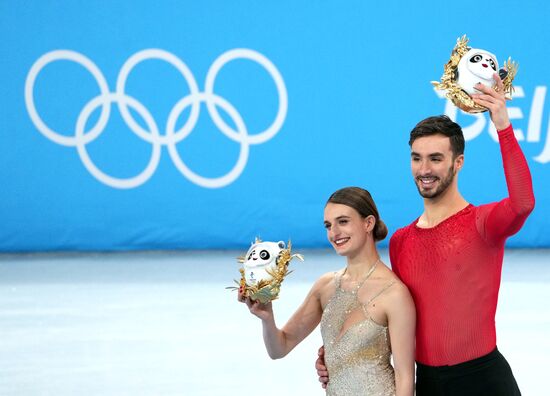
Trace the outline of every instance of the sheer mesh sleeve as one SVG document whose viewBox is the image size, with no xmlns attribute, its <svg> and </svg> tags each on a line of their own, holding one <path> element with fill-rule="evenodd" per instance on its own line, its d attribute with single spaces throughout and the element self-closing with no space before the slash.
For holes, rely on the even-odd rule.
<svg viewBox="0 0 550 396">
<path fill-rule="evenodd" d="M 534 196 L 531 176 L 526 159 L 514 135 L 512 125 L 498 133 L 505 175 L 509 196 L 497 203 L 480 206 L 477 221 L 478 229 L 483 238 L 491 244 L 495 244 L 516 233 L 522 226 L 534 207 Z"/>
</svg>

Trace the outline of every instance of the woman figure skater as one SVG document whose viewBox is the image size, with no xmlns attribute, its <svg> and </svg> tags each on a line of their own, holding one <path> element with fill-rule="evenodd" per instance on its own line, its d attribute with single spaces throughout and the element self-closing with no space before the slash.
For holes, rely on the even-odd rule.
<svg viewBox="0 0 550 396">
<path fill-rule="evenodd" d="M 368 395 L 391 396 L 414 395 L 414 348 L 415 310 L 413 301 L 407 288 L 381 260 L 375 243 L 384 239 L 388 232 L 368 191 L 357 187 L 347 187 L 337 191 L 330 196 L 324 210 L 324 224 L 327 231 L 327 237 L 337 253 L 348 260 L 344 269 L 322 275 L 315 283 L 301 305 L 281 329 L 276 326 L 272 303 L 262 304 L 238 294 L 239 301 L 246 303 L 250 312 L 262 320 L 264 342 L 269 355 L 273 360 L 284 357 L 320 324 L 324 347 L 325 361 L 330 379 L 325 390 L 329 396 L 345 395 L 350 396 Z"/>
</svg>

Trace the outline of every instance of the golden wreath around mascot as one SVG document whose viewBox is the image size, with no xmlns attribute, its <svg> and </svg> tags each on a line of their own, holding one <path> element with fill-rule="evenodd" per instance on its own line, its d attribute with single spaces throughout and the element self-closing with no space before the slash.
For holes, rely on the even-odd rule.
<svg viewBox="0 0 550 396">
<path fill-rule="evenodd" d="M 294 257 L 303 262 L 303 256 L 300 254 L 291 254 L 291 244 L 290 240 L 287 247 L 283 241 L 273 242 L 268 241 L 264 242 L 257 237 L 255 241 L 250 247 L 245 256 L 239 257 L 237 261 L 243 265 L 240 269 L 241 277 L 240 281 L 235 280 L 239 287 L 231 287 L 228 289 L 238 290 L 246 298 L 250 298 L 261 303 L 266 303 L 278 298 L 280 291 L 281 284 L 287 275 L 291 273 L 288 268 L 290 262 Z"/>
<path fill-rule="evenodd" d="M 446 90 L 446 97 L 450 99 L 455 106 L 469 113 L 478 113 L 487 111 L 487 108 L 477 104 L 473 100 L 470 95 L 481 92 L 474 88 L 478 82 L 491 87 L 496 88 L 493 78 L 493 73 L 498 73 L 504 85 L 504 94 L 507 99 L 512 99 L 513 88 L 512 83 L 518 69 L 518 65 L 509 58 L 504 64 L 504 68 L 499 68 L 499 64 L 495 55 L 485 50 L 472 48 L 468 46 L 468 39 L 465 35 L 457 39 L 457 42 L 451 54 L 450 60 L 444 65 L 444 72 L 440 81 L 431 81 L 437 90 Z"/>
</svg>

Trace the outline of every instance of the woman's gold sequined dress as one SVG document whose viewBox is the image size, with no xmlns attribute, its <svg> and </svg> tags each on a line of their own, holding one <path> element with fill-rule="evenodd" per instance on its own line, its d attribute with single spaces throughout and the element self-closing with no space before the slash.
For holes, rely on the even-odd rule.
<svg viewBox="0 0 550 396">
<path fill-rule="evenodd" d="M 383 326 L 374 322 L 368 313 L 367 308 L 372 301 L 394 283 L 392 282 L 382 289 L 364 305 L 357 300 L 357 293 L 364 281 L 359 284 L 356 289 L 349 291 L 343 290 L 340 285 L 341 274 L 335 274 L 335 293 L 328 302 L 323 312 L 321 322 L 321 330 L 325 351 L 325 361 L 329 374 L 329 379 L 326 395 L 331 396 L 358 396 L 362 395 L 377 396 L 386 396 L 395 395 L 395 381 L 394 370 L 390 363 L 391 351 L 388 330 L 387 326 Z M 342 328 L 349 316 L 349 321 L 346 325 L 347 329 L 342 334 Z"/>
</svg>

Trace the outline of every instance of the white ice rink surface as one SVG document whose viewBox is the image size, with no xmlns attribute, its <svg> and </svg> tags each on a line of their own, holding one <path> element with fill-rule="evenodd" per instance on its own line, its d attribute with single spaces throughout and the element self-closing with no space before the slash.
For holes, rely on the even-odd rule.
<svg viewBox="0 0 550 396">
<path fill-rule="evenodd" d="M 259 320 L 248 313 L 245 306 L 236 302 L 235 293 L 225 290 L 239 274 L 235 258 L 244 252 L 217 251 L 213 252 L 158 252 L 91 254 L 46 254 L 0 255 L 0 396 L 74 395 L 131 396 L 152 395 L 263 395 L 323 395 L 314 368 L 317 350 L 321 343 L 318 329 L 284 359 L 276 361 L 269 360 L 264 348 Z M 550 250 L 510 250 L 506 252 L 497 317 L 498 346 L 510 363 L 524 395 L 549 395 L 547 380 L 550 351 Z M 284 281 L 280 298 L 274 307 L 278 324 L 282 325 L 302 301 L 314 280 L 323 273 L 342 267 L 345 261 L 328 251 L 302 251 L 307 259 L 303 264 L 295 260 L 290 265 L 295 271 Z M 388 262 L 387 251 L 382 250 L 383 259 Z"/>
</svg>

